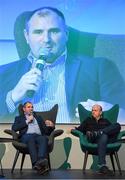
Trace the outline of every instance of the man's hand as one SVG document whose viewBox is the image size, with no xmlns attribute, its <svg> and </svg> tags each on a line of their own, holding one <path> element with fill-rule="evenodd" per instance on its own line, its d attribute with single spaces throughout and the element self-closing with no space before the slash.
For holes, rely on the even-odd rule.
<svg viewBox="0 0 125 180">
<path fill-rule="evenodd" d="M 35 68 L 32 69 L 21 77 L 21 78 L 16 86 L 12 91 L 12 99 L 14 103 L 16 103 L 26 97 L 28 89 L 29 90 L 38 91 L 39 88 L 41 84 L 42 79 L 41 76 L 41 71 L 39 69 Z"/>
<path fill-rule="evenodd" d="M 68 133 L 69 135 L 74 128 L 75 130 L 75 127 L 73 127 L 66 130 L 67 135 Z"/>
<path fill-rule="evenodd" d="M 50 120 L 45 120 L 45 122 L 46 126 L 50 127 L 54 127 L 54 123 Z"/>
<path fill-rule="evenodd" d="M 27 117 L 27 122 L 28 124 L 33 122 L 34 118 L 32 114 L 30 115 L 25 116 Z"/>
</svg>

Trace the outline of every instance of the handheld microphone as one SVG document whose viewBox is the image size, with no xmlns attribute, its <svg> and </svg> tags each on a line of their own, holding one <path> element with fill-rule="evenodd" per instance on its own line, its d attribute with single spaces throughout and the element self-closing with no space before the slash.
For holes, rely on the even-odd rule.
<svg viewBox="0 0 125 180">
<path fill-rule="evenodd" d="M 44 67 L 46 60 L 46 56 L 44 55 L 40 55 L 38 60 L 36 62 L 36 66 L 35 67 L 41 71 L 45 68 Z M 34 90 L 28 90 L 27 92 L 27 96 L 30 98 L 32 98 L 34 96 L 35 92 Z"/>
<path fill-rule="evenodd" d="M 38 68 L 41 72 L 43 69 L 46 61 L 46 57 L 43 55 L 42 54 L 36 62 L 36 68 Z"/>
</svg>

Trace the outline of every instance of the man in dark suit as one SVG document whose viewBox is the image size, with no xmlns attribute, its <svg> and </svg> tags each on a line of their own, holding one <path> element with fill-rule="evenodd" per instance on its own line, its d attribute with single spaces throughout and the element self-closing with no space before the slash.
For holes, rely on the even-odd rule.
<svg viewBox="0 0 125 180">
<path fill-rule="evenodd" d="M 119 103 L 122 108 L 125 108 L 124 97 L 125 99 L 125 84 L 118 71 L 114 64 L 107 60 L 99 58 L 94 59 L 86 57 L 75 55 L 71 55 L 67 50 L 66 45 L 68 38 L 68 31 L 63 14 L 55 8 L 44 7 L 31 13 L 30 17 L 27 20 L 24 32 L 26 40 L 30 48 L 30 52 L 27 58 L 25 59 L 1 66 L 0 69 L 0 100 L 1 98 L 0 107 L 1 111 L 0 113 L 2 122 L 5 119 L 9 121 L 13 118 L 13 114 L 15 114 L 19 103 L 25 102 L 27 100 L 33 102 L 35 111 L 42 111 L 50 109 L 56 102 L 59 106 L 59 111 L 57 117 L 57 123 L 69 123 L 76 122 L 75 115 L 75 109 L 80 101 L 87 101 L 87 99 L 100 100 L 113 104 Z M 40 59 L 42 58 L 42 70 L 39 69 L 37 65 Z"/>
<path fill-rule="evenodd" d="M 33 109 L 33 104 L 30 102 L 26 102 L 23 107 L 23 110 L 24 114 L 19 116 L 16 116 L 15 119 L 14 124 L 13 122 L 12 129 L 15 131 L 19 131 L 20 137 L 21 142 L 26 143 L 28 147 L 31 160 L 33 168 L 34 169 L 38 170 L 41 174 L 42 173 L 47 170 L 48 170 L 48 161 L 46 157 L 47 157 L 48 141 L 47 135 L 51 135 L 50 134 L 54 129 L 55 128 L 53 122 L 49 120 L 47 120 L 44 122 L 42 118 L 34 114 Z"/>
</svg>

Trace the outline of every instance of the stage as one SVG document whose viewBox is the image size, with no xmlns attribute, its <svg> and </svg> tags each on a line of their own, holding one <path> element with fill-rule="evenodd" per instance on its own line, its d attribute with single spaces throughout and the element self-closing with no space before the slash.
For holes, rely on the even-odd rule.
<svg viewBox="0 0 125 180">
<path fill-rule="evenodd" d="M 16 169 L 12 175 L 10 169 L 4 169 L 4 173 L 5 177 L 1 179 L 125 179 L 125 171 L 122 172 L 122 174 L 121 176 L 117 170 L 115 174 L 116 175 L 111 176 L 101 175 L 96 172 L 94 172 L 90 170 L 86 170 L 86 173 L 83 173 L 82 170 L 51 170 L 48 174 L 40 175 L 37 174 L 36 171 L 35 171 L 28 169 L 24 169 L 20 174 L 20 171 Z"/>
</svg>

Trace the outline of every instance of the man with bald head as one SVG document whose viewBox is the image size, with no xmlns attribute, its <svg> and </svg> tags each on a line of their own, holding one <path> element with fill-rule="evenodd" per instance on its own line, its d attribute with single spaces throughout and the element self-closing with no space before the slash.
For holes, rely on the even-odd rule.
<svg viewBox="0 0 125 180">
<path fill-rule="evenodd" d="M 96 104 L 92 106 L 92 116 L 87 118 L 84 120 L 82 122 L 79 127 L 75 127 L 76 130 L 78 130 L 85 134 L 90 142 L 93 143 L 97 143 L 98 147 L 98 157 L 99 173 L 104 174 L 112 174 L 112 171 L 108 169 L 108 168 L 106 165 L 106 151 L 107 143 L 110 143 L 115 142 L 116 139 L 118 134 L 120 131 L 121 127 L 119 123 L 111 124 L 109 120 L 104 118 L 103 119 L 102 112 L 102 108 L 100 105 Z M 72 129 L 74 129 L 75 128 L 68 129 L 70 133 Z"/>
</svg>

